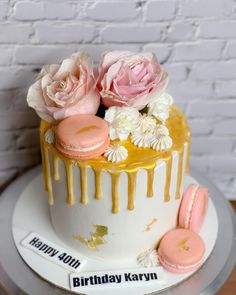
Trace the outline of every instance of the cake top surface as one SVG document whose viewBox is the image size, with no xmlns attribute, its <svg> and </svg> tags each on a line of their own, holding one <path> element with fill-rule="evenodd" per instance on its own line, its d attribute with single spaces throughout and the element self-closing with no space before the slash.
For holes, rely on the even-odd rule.
<svg viewBox="0 0 236 295">
<path fill-rule="evenodd" d="M 122 146 L 126 148 L 128 152 L 128 157 L 124 160 L 118 163 L 114 163 L 110 161 L 108 161 L 106 157 L 102 155 L 93 159 L 81 160 L 72 159 L 74 163 L 78 162 L 81 164 L 85 164 L 99 170 L 116 171 L 127 171 L 129 172 L 136 171 L 141 168 L 153 168 L 158 160 L 164 160 L 170 158 L 173 151 L 181 151 L 185 143 L 190 141 L 190 137 L 189 126 L 187 121 L 185 117 L 179 109 L 173 104 L 170 111 L 170 116 L 166 123 L 166 125 L 170 133 L 171 138 L 173 139 L 173 143 L 172 147 L 166 150 L 160 151 L 156 151 L 147 147 L 148 148 L 140 148 L 131 143 L 131 137 L 121 142 L 121 141 L 117 139 L 111 141 L 111 146 Z M 42 120 L 41 125 L 41 131 L 42 137 L 48 129 L 53 128 L 57 127 L 51 123 Z M 59 154 L 55 147 L 52 147 L 54 152 L 59 156 L 65 160 L 65 156 Z"/>
</svg>

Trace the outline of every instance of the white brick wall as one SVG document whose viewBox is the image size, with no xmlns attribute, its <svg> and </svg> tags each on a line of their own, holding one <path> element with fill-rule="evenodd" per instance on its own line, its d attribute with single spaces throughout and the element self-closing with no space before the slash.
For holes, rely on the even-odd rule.
<svg viewBox="0 0 236 295">
<path fill-rule="evenodd" d="M 22 170 L 40 162 L 37 129 L 39 121 L 33 110 L 28 109 L 25 100 L 26 90 L 43 64 L 58 62 L 75 51 L 85 48 L 97 62 L 102 51 L 118 49 L 154 51 L 170 73 L 170 90 L 176 102 L 186 113 L 191 124 L 193 141 L 192 150 L 192 163 L 200 170 L 208 174 L 224 192 L 226 197 L 236 199 L 236 10 L 236 0 L 114 0 L 92 0 L 88 1 L 82 0 L 1 0 L 0 5 L 0 169 L 0 187 Z"/>
</svg>

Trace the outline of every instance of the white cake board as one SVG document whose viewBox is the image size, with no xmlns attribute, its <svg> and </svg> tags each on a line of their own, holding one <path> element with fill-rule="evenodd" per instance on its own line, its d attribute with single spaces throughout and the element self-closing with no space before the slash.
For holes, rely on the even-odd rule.
<svg viewBox="0 0 236 295">
<path fill-rule="evenodd" d="M 22 246 L 21 241 L 31 232 L 35 232 L 57 245 L 69 250 L 71 249 L 59 239 L 51 225 L 47 199 L 47 195 L 44 191 L 42 174 L 35 177 L 26 187 L 19 197 L 13 215 L 12 229 L 14 241 L 18 251 L 23 259 L 28 265 L 33 270 L 41 277 L 56 286 L 70 291 L 69 278 L 70 271 L 36 254 L 32 251 Z M 87 291 L 86 294 L 91 295 L 121 295 L 119 294 L 140 295 L 147 294 L 152 292 L 159 291 L 178 284 L 193 274 L 194 272 L 183 274 L 175 274 L 164 271 L 166 281 L 166 285 L 156 285 L 152 283 L 138 286 L 139 287 L 126 287 L 128 286 L 113 288 L 99 288 L 95 287 Z M 218 229 L 218 221 L 216 211 L 212 201 L 210 199 L 207 215 L 203 226 L 200 235 L 204 241 L 206 249 L 204 261 L 209 257 L 214 247 L 216 241 Z M 130 261 L 128 265 L 120 262 L 103 262 L 99 260 L 90 259 L 80 254 L 81 257 L 86 259 L 87 261 L 83 267 L 82 272 L 110 270 L 115 270 L 122 269 L 127 271 L 132 268 L 139 267 L 135 261 Z M 185 188 L 191 183 L 197 183 L 197 181 L 191 177 L 187 177 L 184 187 Z"/>
</svg>

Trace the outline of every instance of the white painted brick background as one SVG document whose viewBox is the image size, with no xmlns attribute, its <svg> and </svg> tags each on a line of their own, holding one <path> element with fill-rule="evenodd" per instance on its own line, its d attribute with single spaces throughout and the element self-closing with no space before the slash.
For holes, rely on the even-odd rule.
<svg viewBox="0 0 236 295">
<path fill-rule="evenodd" d="M 36 74 L 43 64 L 59 62 L 76 50 L 85 49 L 98 61 L 100 53 L 106 50 L 118 49 L 154 51 L 167 69 L 170 75 L 170 90 L 178 104 L 188 116 L 192 129 L 192 163 L 203 173 L 209 175 L 225 194 L 227 198 L 236 198 L 236 1 L 232 0 L 119 0 L 115 1 L 43 0 L 0 0 L 0 187 L 18 173 L 40 162 L 38 134 L 38 119 L 33 110 L 27 108 L 25 100 L 27 89 L 33 81 Z"/>
</svg>

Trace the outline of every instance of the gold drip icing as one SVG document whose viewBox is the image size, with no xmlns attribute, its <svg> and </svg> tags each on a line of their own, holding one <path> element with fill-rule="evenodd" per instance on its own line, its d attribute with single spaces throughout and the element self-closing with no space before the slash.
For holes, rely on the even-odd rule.
<svg viewBox="0 0 236 295">
<path fill-rule="evenodd" d="M 157 219 L 156 218 L 152 218 L 154 219 L 150 222 L 152 223 L 149 223 L 146 227 L 145 231 L 148 231 L 146 232 L 151 231 L 152 227 L 157 221 Z"/>
<path fill-rule="evenodd" d="M 80 164 L 80 175 L 81 191 L 81 200 L 80 202 L 84 205 L 88 203 L 87 190 L 87 166 L 83 164 L 84 165 Z"/>
<path fill-rule="evenodd" d="M 53 205 L 54 203 L 54 199 L 52 189 L 51 175 L 50 168 L 49 156 L 48 149 L 47 144 L 46 146 L 43 142 L 42 147 L 42 157 L 44 165 L 44 171 L 43 171 L 45 178 L 45 191 L 48 192 L 48 201 L 50 205 Z"/>
<path fill-rule="evenodd" d="M 101 181 L 102 171 L 100 170 L 94 170 L 95 176 L 95 196 L 96 200 L 98 200 L 102 199 L 102 186 Z"/>
<path fill-rule="evenodd" d="M 170 200 L 170 187 L 171 179 L 172 163 L 172 156 L 167 160 L 166 161 L 166 179 L 165 190 L 165 194 L 164 198 L 165 202 L 169 202 Z"/>
<path fill-rule="evenodd" d="M 153 197 L 153 186 L 154 172 L 154 168 L 151 168 L 147 170 L 147 197 Z"/>
<path fill-rule="evenodd" d="M 67 191 L 68 195 L 67 198 L 67 202 L 69 205 L 73 205 L 75 203 L 73 189 L 73 176 L 72 172 L 73 166 L 71 161 L 70 160 L 66 160 L 65 163 L 67 179 Z"/>
<path fill-rule="evenodd" d="M 128 207 L 127 205 L 128 209 L 129 210 L 133 210 L 134 208 L 134 201 L 136 186 L 136 172 L 131 172 L 129 173 L 128 174 Z"/>
<path fill-rule="evenodd" d="M 112 176 L 112 212 L 114 213 L 118 213 L 119 211 L 119 185 L 120 173 L 114 173 L 110 176 Z"/>
<path fill-rule="evenodd" d="M 183 150 L 179 152 L 178 157 L 179 157 L 178 160 L 178 174 L 177 178 L 176 195 L 176 199 L 179 199 L 181 196 L 181 187 L 182 183 L 183 169 L 183 155 L 184 151 Z"/>
<path fill-rule="evenodd" d="M 186 159 L 185 172 L 188 176 L 189 174 L 189 168 L 190 156 L 191 148 L 190 141 L 188 142 L 187 151 L 187 155 Z"/>
<path fill-rule="evenodd" d="M 47 177 L 48 179 L 46 171 L 45 157 L 45 153 L 44 148 L 45 150 L 45 145 L 43 141 L 41 139 L 40 141 L 41 154 L 42 162 L 43 173 L 44 181 L 44 189 L 47 193 L 48 189 L 47 191 Z"/>
<path fill-rule="evenodd" d="M 42 158 L 44 173 L 46 190 L 49 192 L 49 203 L 53 205 L 53 200 L 49 160 L 47 153 L 47 149 L 49 149 L 54 157 L 54 179 L 60 178 L 57 174 L 57 158 L 61 160 L 65 163 L 67 175 L 68 196 L 67 201 L 70 205 L 74 203 L 73 190 L 73 184 L 72 165 L 78 165 L 81 170 L 81 202 L 86 205 L 87 201 L 87 168 L 92 168 L 95 174 L 96 194 L 95 199 L 102 199 L 101 174 L 103 171 L 111 174 L 112 180 L 112 212 L 116 214 L 119 210 L 119 196 L 118 192 L 119 182 L 119 175 L 123 172 L 127 173 L 129 181 L 128 204 L 128 209 L 133 211 L 134 205 L 135 189 L 136 183 L 134 175 L 141 169 L 147 170 L 148 175 L 147 194 L 150 198 L 153 194 L 153 172 L 157 162 L 160 161 L 165 161 L 167 165 L 165 191 L 165 201 L 169 201 L 170 197 L 169 192 L 171 180 L 172 154 L 174 151 L 181 152 L 185 143 L 188 143 L 188 150 L 185 168 L 185 172 L 188 173 L 188 167 L 190 151 L 189 143 L 190 141 L 190 134 L 188 122 L 180 110 L 175 106 L 171 106 L 170 115 L 166 123 L 166 125 L 169 130 L 173 143 L 172 147 L 165 151 L 157 151 L 147 148 L 139 148 L 131 143 L 130 138 L 129 138 L 121 143 L 128 151 L 128 158 L 118 163 L 113 163 L 108 161 L 103 155 L 93 159 L 83 160 L 70 159 L 59 153 L 53 144 L 46 143 L 44 139 L 44 133 L 52 126 L 49 122 L 42 121 L 40 130 L 41 134 L 42 152 Z"/>
<path fill-rule="evenodd" d="M 59 158 L 58 156 L 54 154 L 53 159 L 53 177 L 55 181 L 56 179 L 56 181 L 60 179 L 59 170 Z"/>
</svg>

